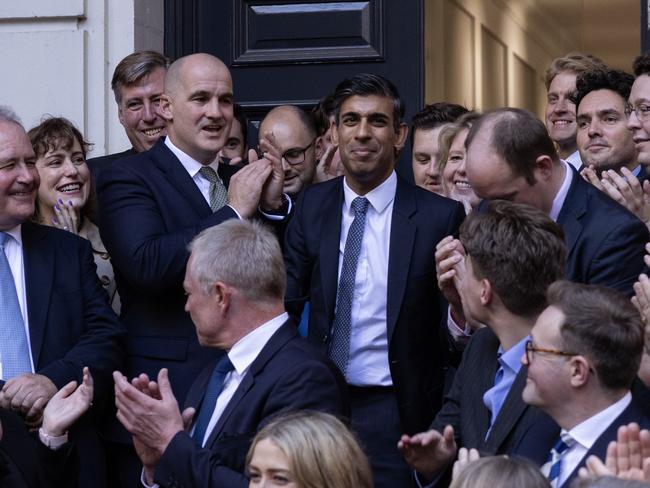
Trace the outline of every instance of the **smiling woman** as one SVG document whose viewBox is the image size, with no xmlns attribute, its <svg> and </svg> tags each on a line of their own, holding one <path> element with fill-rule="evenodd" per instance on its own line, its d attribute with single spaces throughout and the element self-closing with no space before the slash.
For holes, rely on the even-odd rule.
<svg viewBox="0 0 650 488">
<path fill-rule="evenodd" d="M 44 119 L 41 124 L 31 129 L 28 134 L 36 156 L 36 165 L 41 181 L 39 188 L 33 220 L 41 224 L 55 227 L 78 235 L 89 240 L 91 244 L 98 275 L 102 284 L 107 291 L 114 310 L 119 313 L 119 297 L 117 296 L 113 270 L 106 250 L 100 238 L 98 229 L 90 220 L 94 202 L 94 192 L 91 186 L 90 174 L 86 161 L 86 152 L 90 144 L 84 140 L 82 135 L 71 122 L 64 118 L 49 117 Z"/>
</svg>

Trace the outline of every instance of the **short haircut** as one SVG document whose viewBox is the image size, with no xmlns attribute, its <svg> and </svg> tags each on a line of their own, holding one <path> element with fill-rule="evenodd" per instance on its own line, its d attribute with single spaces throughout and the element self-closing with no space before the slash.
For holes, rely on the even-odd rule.
<svg viewBox="0 0 650 488">
<path fill-rule="evenodd" d="M 87 152 L 93 145 L 86 141 L 81 133 L 68 119 L 61 117 L 54 117 L 49 115 L 44 117 L 39 125 L 29 130 L 28 135 L 37 158 L 40 158 L 48 152 L 61 148 L 66 150 L 70 150 L 74 144 L 75 140 L 79 142 L 84 158 L 86 158 Z"/>
<path fill-rule="evenodd" d="M 633 71 L 635 76 L 650 75 L 650 50 L 636 57 L 633 63 Z"/>
<path fill-rule="evenodd" d="M 577 477 L 571 485 L 571 488 L 648 488 L 648 483 L 644 481 L 624 479 L 613 476 L 601 476 L 596 478 L 591 477 L 585 478 Z"/>
<path fill-rule="evenodd" d="M 585 96 L 589 93 L 593 91 L 604 89 L 610 90 L 620 95 L 626 103 L 628 99 L 634 80 L 634 76 L 621 70 L 609 69 L 607 70 L 593 70 L 582 73 L 577 77 L 576 84 L 576 92 L 571 98 L 577 107 Z"/>
<path fill-rule="evenodd" d="M 335 115 L 338 124 L 339 122 L 341 105 L 349 98 L 353 96 L 370 96 L 374 95 L 388 98 L 393 101 L 393 117 L 394 127 L 397 132 L 404 119 L 405 108 L 396 87 L 392 82 L 380 75 L 366 73 L 362 73 L 344 80 L 337 86 L 333 95 L 336 101 L 336 110 Z"/>
<path fill-rule="evenodd" d="M 10 108 L 6 106 L 0 106 L 0 122 L 12 123 L 24 129 L 24 128 L 20 119 L 14 111 Z"/>
<path fill-rule="evenodd" d="M 232 219 L 203 231 L 188 245 L 192 255 L 190 273 L 198 281 L 206 294 L 212 292 L 214 283 L 220 281 L 235 288 L 249 301 L 270 303 L 283 299 L 286 286 L 286 274 L 281 250 L 276 236 L 262 224 L 254 221 Z"/>
<path fill-rule="evenodd" d="M 245 112 L 242 106 L 236 103 L 235 103 L 233 107 L 233 114 L 234 118 L 239 122 L 241 128 L 242 136 L 244 147 L 246 147 L 248 143 L 247 141 L 248 133 L 248 120 Z"/>
<path fill-rule="evenodd" d="M 508 107 L 492 110 L 485 113 L 474 123 L 468 134 L 465 145 L 469 148 L 474 137 L 486 124 L 491 123 L 491 149 L 507 163 L 515 176 L 523 176 L 531 186 L 536 182 L 534 174 L 537 159 L 543 155 L 550 157 L 554 163 L 559 164 L 560 160 L 553 142 L 549 135 L 545 126 L 533 113 L 526 110 Z"/>
<path fill-rule="evenodd" d="M 456 121 L 443 128 L 439 134 L 439 148 L 437 166 L 441 174 L 447 163 L 451 147 L 455 138 L 462 130 L 467 129 L 469 130 L 475 122 L 481 115 L 479 112 L 469 111 L 460 116 Z"/>
<path fill-rule="evenodd" d="M 277 417 L 260 430 L 253 440 L 246 459 L 246 465 L 249 466 L 256 446 L 261 441 L 268 440 L 281 450 L 289 460 L 290 469 L 298 486 L 313 488 L 373 488 L 372 473 L 367 459 L 353 435 L 344 424 L 331 414 L 314 411 L 305 410 L 283 414 Z"/>
<path fill-rule="evenodd" d="M 569 72 L 578 75 L 584 72 L 596 69 L 607 69 L 607 66 L 598 58 L 592 55 L 575 52 L 571 52 L 563 56 L 553 60 L 545 73 L 545 81 L 546 89 L 548 90 L 552 81 L 558 73 Z"/>
<path fill-rule="evenodd" d="M 296 116 L 300 125 L 305 129 L 312 140 L 317 137 L 317 130 L 314 119 L 306 111 L 299 107 L 294 105 L 279 105 L 281 106 L 274 107 L 265 117 L 260 124 L 260 130 L 265 123 L 268 123 L 268 118 L 273 117 L 282 112 L 286 113 L 288 112 Z"/>
<path fill-rule="evenodd" d="M 415 131 L 419 129 L 424 130 L 428 130 L 433 129 L 441 125 L 455 122 L 460 116 L 470 111 L 463 106 L 457 104 L 446 102 L 439 102 L 427 105 L 413 116 L 411 123 L 411 146 L 414 143 Z"/>
<path fill-rule="evenodd" d="M 451 483 L 450 488 L 519 488 L 523 487 L 530 488 L 549 488 L 549 482 L 541 473 L 539 467 L 526 459 L 516 457 L 500 456 L 488 456 L 469 463 Z"/>
<path fill-rule="evenodd" d="M 638 371 L 644 346 L 644 326 L 640 314 L 627 297 L 613 289 L 595 285 L 589 285 L 560 281 L 550 285 L 547 296 L 548 304 L 557 308 L 564 314 L 565 319 L 560 329 L 563 347 L 567 351 L 587 357 L 602 385 L 609 390 L 629 389 Z"/>
<path fill-rule="evenodd" d="M 127 86 L 135 84 L 158 68 L 168 69 L 171 60 L 158 52 L 150 50 L 144 50 L 142 51 L 137 51 L 123 58 L 117 65 L 112 78 L 111 85 L 117 104 L 120 105 L 122 100 L 121 88 Z"/>
<path fill-rule="evenodd" d="M 336 114 L 336 102 L 332 93 L 322 98 L 314 107 L 310 113 L 316 128 L 318 136 L 323 136 L 330 127 L 330 117 L 337 115 Z"/>
<path fill-rule="evenodd" d="M 487 203 L 487 212 L 471 212 L 460 227 L 460 239 L 471 262 L 477 279 L 487 279 L 503 304 L 512 313 L 521 316 L 537 316 L 546 306 L 546 291 L 550 284 L 564 277 L 566 257 L 566 250 L 563 231 L 548 215 L 533 207 L 501 200 L 496 200 Z"/>
</svg>

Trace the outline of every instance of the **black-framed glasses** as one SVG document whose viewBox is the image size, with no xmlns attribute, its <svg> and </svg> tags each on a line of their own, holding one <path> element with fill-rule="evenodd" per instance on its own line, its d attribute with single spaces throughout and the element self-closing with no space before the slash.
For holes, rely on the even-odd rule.
<svg viewBox="0 0 650 488">
<path fill-rule="evenodd" d="M 527 363 L 531 363 L 535 353 L 541 353 L 567 357 L 577 356 L 577 353 L 568 352 L 559 350 L 535 347 L 532 342 L 532 340 L 527 340 L 525 344 L 525 354 Z"/>
<path fill-rule="evenodd" d="M 297 165 L 303 163 L 305 160 L 306 151 L 315 143 L 315 139 L 310 142 L 310 144 L 303 148 L 293 148 L 289 150 L 282 154 L 282 158 L 286 160 L 288 164 L 293 165 Z"/>
<path fill-rule="evenodd" d="M 637 106 L 633 106 L 630 104 L 626 104 L 625 109 L 625 113 L 628 118 L 633 111 L 639 120 L 640 121 L 644 121 L 650 119 L 650 105 L 644 104 L 640 104 Z"/>
</svg>

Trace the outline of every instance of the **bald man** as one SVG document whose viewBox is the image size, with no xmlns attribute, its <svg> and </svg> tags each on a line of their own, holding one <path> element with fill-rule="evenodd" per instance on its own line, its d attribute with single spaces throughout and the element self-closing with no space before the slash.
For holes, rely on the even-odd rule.
<svg viewBox="0 0 650 488">
<path fill-rule="evenodd" d="M 193 54 L 179 59 L 170 66 L 165 77 L 165 91 L 161 98 L 160 112 L 167 122 L 167 136 L 161 139 L 149 150 L 121 160 L 101 173 L 98 182 L 101 236 L 112 259 L 123 307 L 121 317 L 128 330 L 126 376 L 131 378 L 143 372 L 154 379 L 162 367 L 168 368 L 171 385 L 179 404 L 183 404 L 189 386 L 208 361 L 215 358 L 217 351 L 200 348 L 190 316 L 184 311 L 185 297 L 182 286 L 188 255 L 186 245 L 202 230 L 232 218 L 249 218 L 256 214 L 259 207 L 269 214 L 280 214 L 288 203 L 282 196 L 283 173 L 280 160 L 271 155 L 252 162 L 235 174 L 236 168 L 215 163 L 217 154 L 226 141 L 233 118 L 233 87 L 229 70 L 219 59 L 207 54 Z M 130 436 L 114 422 L 110 434 L 113 441 L 130 442 Z M 138 481 L 139 469 L 137 465 L 125 473 L 120 483 L 131 486 Z M 118 457 L 116 461 L 121 467 L 130 463 Z M 133 460 L 133 452 L 127 450 L 126 458 Z"/>
<path fill-rule="evenodd" d="M 304 111 L 298 107 L 291 105 L 283 105 L 272 109 L 262 121 L 259 128 L 260 140 L 265 140 L 277 149 L 278 153 L 282 156 L 282 165 L 284 173 L 284 182 L 283 191 L 294 200 L 300 191 L 312 183 L 316 169 L 316 152 L 315 143 L 317 136 L 317 131 L 313 119 Z"/>
</svg>

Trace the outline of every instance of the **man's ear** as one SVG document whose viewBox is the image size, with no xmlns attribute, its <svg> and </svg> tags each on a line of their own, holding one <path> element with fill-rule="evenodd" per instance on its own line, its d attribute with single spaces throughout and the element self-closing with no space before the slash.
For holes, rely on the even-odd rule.
<svg viewBox="0 0 650 488">
<path fill-rule="evenodd" d="M 582 386 L 587 383 L 590 374 L 595 374 L 590 370 L 590 366 L 588 360 L 584 356 L 579 355 L 571 357 L 569 367 L 570 367 L 571 383 L 572 387 L 578 387 Z"/>
<path fill-rule="evenodd" d="M 315 141 L 315 154 L 316 160 L 320 160 L 322 156 L 324 151 L 324 147 L 323 138 L 322 136 L 318 136 Z"/>
<path fill-rule="evenodd" d="M 173 118 L 172 101 L 169 95 L 163 93 L 160 98 L 160 102 L 159 111 L 160 115 L 168 122 L 172 120 Z"/>
<path fill-rule="evenodd" d="M 551 177 L 553 173 L 555 164 L 553 160 L 549 156 L 545 155 L 540 155 L 536 160 L 535 164 L 535 168 L 536 178 L 543 181 L 548 181 Z"/>
<path fill-rule="evenodd" d="M 124 126 L 124 122 L 123 109 L 121 106 L 121 104 L 118 104 L 118 119 L 120 123 Z"/>
<path fill-rule="evenodd" d="M 331 124 L 331 136 L 332 144 L 336 147 L 338 147 L 339 143 L 338 129 L 338 125 L 336 120 L 333 120 Z"/>
<path fill-rule="evenodd" d="M 408 127 L 405 123 L 401 123 L 396 132 L 397 136 L 397 139 L 395 143 L 395 149 L 397 153 L 401 152 L 401 151 L 405 146 L 408 134 Z"/>
<path fill-rule="evenodd" d="M 490 283 L 487 279 L 483 279 L 480 281 L 481 291 L 480 298 L 482 306 L 487 306 L 492 302 L 493 298 L 493 291 Z"/>
</svg>

